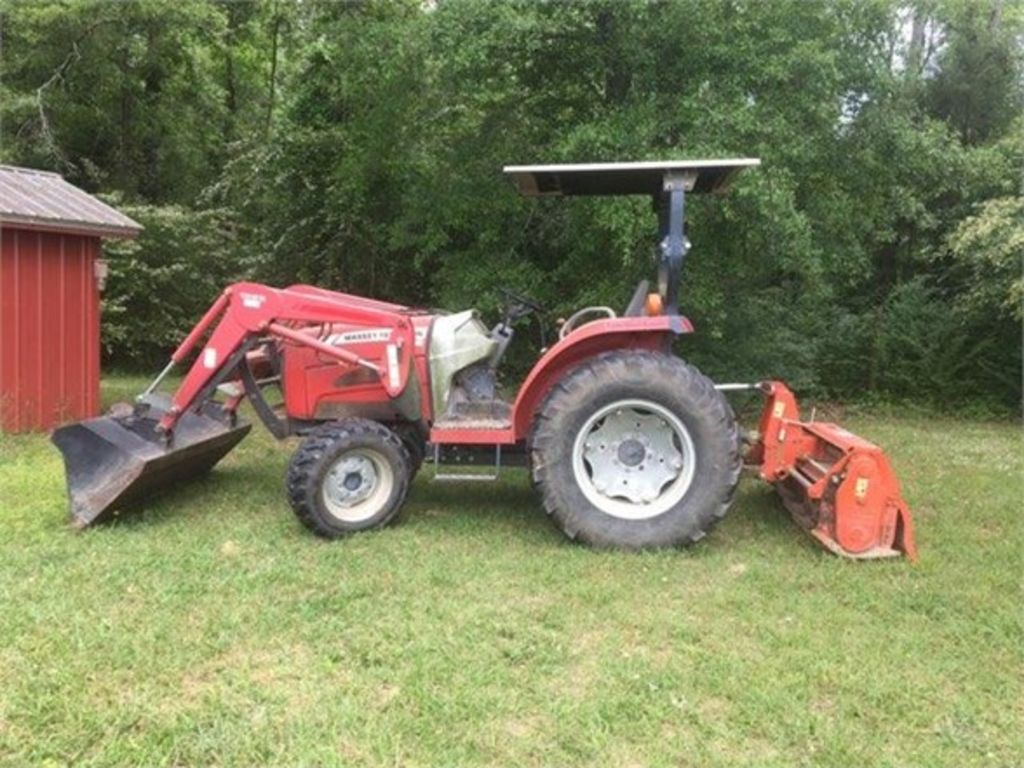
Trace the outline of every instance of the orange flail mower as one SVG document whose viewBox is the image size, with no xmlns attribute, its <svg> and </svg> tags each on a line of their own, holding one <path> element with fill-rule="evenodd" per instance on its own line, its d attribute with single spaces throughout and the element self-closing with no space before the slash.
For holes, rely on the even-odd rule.
<svg viewBox="0 0 1024 768">
<path fill-rule="evenodd" d="M 597 547 L 637 549 L 691 545 L 703 539 L 730 509 L 744 461 L 775 487 L 796 521 L 831 552 L 856 559 L 916 554 L 911 519 L 888 459 L 881 449 L 833 424 L 801 421 L 794 395 L 779 381 L 746 386 L 717 384 L 673 353 L 673 342 L 695 330 L 679 308 L 681 270 L 690 245 L 684 231 L 686 194 L 722 192 L 734 175 L 758 159 L 547 166 L 517 166 L 504 169 L 526 196 L 647 194 L 652 199 L 659 221 L 657 288 L 642 280 L 621 312 L 607 306 L 582 307 L 559 325 L 557 343 L 546 345 L 513 397 L 503 397 L 498 368 L 521 320 L 545 315 L 538 302 L 507 290 L 502 320 L 488 330 L 474 309 L 453 313 L 430 311 L 303 285 L 280 289 L 250 282 L 228 286 L 173 354 L 166 368 L 134 404 L 118 406 L 107 416 L 61 427 L 52 436 L 64 456 L 72 521 L 82 528 L 148 502 L 154 493 L 210 469 L 249 433 L 237 410 L 244 400 L 276 439 L 301 438 L 284 479 L 287 499 L 300 521 L 318 535 L 334 539 L 395 521 L 417 471 L 430 460 L 434 480 L 475 481 L 495 478 L 506 463 L 528 466 L 547 513 L 567 537 Z M 755 387 L 766 396 L 759 429 L 744 457 L 737 421 L 724 393 Z M 156 391 L 165 374 L 196 356 L 177 390 L 168 396 Z M 490 475 L 449 470 L 460 463 L 491 464 Z"/>
<path fill-rule="evenodd" d="M 799 407 L 793 394 L 782 382 L 770 381 L 760 385 L 767 399 L 760 421 L 758 438 L 748 455 L 748 460 L 757 467 L 761 479 L 774 485 L 794 520 L 827 548 L 837 554 L 853 558 L 879 558 L 906 554 L 913 562 L 917 556 L 909 508 L 902 497 L 898 481 L 884 452 L 877 446 L 832 423 L 800 421 Z"/>
</svg>

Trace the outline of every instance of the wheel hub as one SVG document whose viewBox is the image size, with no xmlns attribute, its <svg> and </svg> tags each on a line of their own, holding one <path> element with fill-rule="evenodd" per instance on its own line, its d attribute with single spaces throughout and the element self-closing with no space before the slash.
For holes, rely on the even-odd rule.
<svg viewBox="0 0 1024 768">
<path fill-rule="evenodd" d="M 345 458 L 335 464 L 329 472 L 324 486 L 325 494 L 330 502 L 341 507 L 350 507 L 362 501 L 371 495 L 377 483 L 377 475 L 373 462 L 365 457 L 357 455 Z"/>
<path fill-rule="evenodd" d="M 630 438 L 620 443 L 618 449 L 618 461 L 625 466 L 632 467 L 639 465 L 646 455 L 646 450 L 644 445 L 637 439 Z"/>
<path fill-rule="evenodd" d="M 659 405 L 642 401 L 623 401 L 602 409 L 585 424 L 576 443 L 574 467 L 583 491 L 598 507 L 612 515 L 632 519 L 641 519 L 660 514 L 683 495 L 692 480 L 694 470 L 692 441 L 681 421 Z"/>
</svg>

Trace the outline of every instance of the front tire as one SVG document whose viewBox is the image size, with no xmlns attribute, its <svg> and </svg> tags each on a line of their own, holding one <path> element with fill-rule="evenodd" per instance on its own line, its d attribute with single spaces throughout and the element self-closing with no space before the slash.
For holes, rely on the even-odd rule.
<svg viewBox="0 0 1024 768">
<path fill-rule="evenodd" d="M 303 441 L 290 461 L 286 483 L 288 497 L 296 516 L 310 530 L 325 538 L 337 538 L 356 532 L 384 526 L 395 519 L 406 496 L 412 471 L 409 453 L 398 436 L 383 424 L 360 418 L 346 418 L 315 428 Z"/>
<path fill-rule="evenodd" d="M 697 369 L 672 356 L 639 350 L 607 352 L 581 364 L 554 386 L 536 417 L 531 442 L 533 477 L 549 514 L 568 537 L 602 548 L 644 549 L 688 545 L 701 539 L 728 512 L 741 470 L 738 429 L 727 401 Z"/>
</svg>

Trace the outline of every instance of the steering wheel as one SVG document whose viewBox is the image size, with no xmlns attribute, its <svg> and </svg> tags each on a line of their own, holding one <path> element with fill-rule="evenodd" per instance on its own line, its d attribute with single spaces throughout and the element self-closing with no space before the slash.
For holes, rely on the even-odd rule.
<svg viewBox="0 0 1024 768">
<path fill-rule="evenodd" d="M 617 314 L 614 309 L 606 306 L 588 306 L 579 310 L 569 317 L 562 325 L 559 330 L 559 340 L 563 339 L 573 331 L 580 322 L 586 317 L 592 314 L 601 314 L 610 319 L 616 318 Z"/>
<path fill-rule="evenodd" d="M 501 295 L 511 303 L 518 304 L 535 312 L 540 313 L 545 312 L 546 308 L 541 304 L 532 298 L 517 293 L 505 287 L 499 287 L 498 290 Z"/>
</svg>

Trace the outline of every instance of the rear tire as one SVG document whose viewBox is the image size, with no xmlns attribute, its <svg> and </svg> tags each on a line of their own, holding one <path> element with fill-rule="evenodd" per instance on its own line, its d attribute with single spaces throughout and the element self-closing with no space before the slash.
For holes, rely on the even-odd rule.
<svg viewBox="0 0 1024 768">
<path fill-rule="evenodd" d="M 356 532 L 384 526 L 395 519 L 406 496 L 412 471 L 409 453 L 398 436 L 381 423 L 359 418 L 346 418 L 315 428 L 303 441 L 291 459 L 286 480 L 288 497 L 295 514 L 303 524 L 318 535 L 328 538 L 337 538 Z"/>
<path fill-rule="evenodd" d="M 533 478 L 549 514 L 568 537 L 601 548 L 644 549 L 688 545 L 702 539 L 727 512 L 733 498 L 741 468 L 738 432 L 731 407 L 706 376 L 676 357 L 647 351 L 630 350 L 609 352 L 582 363 L 554 386 L 537 415 L 530 442 Z"/>
</svg>

